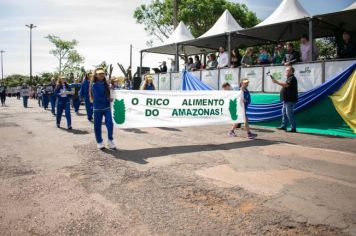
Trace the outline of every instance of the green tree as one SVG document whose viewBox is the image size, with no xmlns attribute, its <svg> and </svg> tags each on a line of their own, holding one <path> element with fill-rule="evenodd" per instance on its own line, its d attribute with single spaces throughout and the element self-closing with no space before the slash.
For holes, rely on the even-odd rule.
<svg viewBox="0 0 356 236">
<path fill-rule="evenodd" d="M 58 70 L 59 74 L 64 74 L 68 75 L 72 73 L 74 73 L 81 70 L 81 65 L 84 61 L 84 57 L 82 57 L 75 49 L 75 45 L 76 47 L 78 43 L 79 42 L 74 39 L 70 41 L 67 41 L 62 39 L 57 36 L 49 34 L 44 38 L 46 38 L 54 45 L 55 49 L 51 50 L 50 54 L 54 55 L 58 60 L 59 61 L 59 65 Z"/>
<path fill-rule="evenodd" d="M 12 75 L 10 75 L 4 78 L 4 84 L 8 87 L 13 87 L 20 86 L 24 83 L 26 83 L 28 84 L 30 80 L 29 76 L 22 75 L 16 74 Z"/>
<path fill-rule="evenodd" d="M 337 48 L 336 43 L 336 39 L 333 37 L 328 37 L 326 38 L 321 38 L 316 40 L 316 46 L 318 47 L 319 53 L 319 59 L 330 59 L 335 58 L 337 53 L 336 48 Z"/>
<path fill-rule="evenodd" d="M 178 20 L 184 22 L 188 26 L 195 37 L 198 37 L 210 29 L 213 25 L 226 9 L 228 9 L 240 25 L 244 28 L 251 27 L 259 23 L 259 20 L 254 13 L 249 10 L 245 4 L 234 3 L 227 0 L 179 0 L 178 7 Z M 153 0 L 149 5 L 142 5 L 135 10 L 134 17 L 139 24 L 143 24 L 146 32 L 156 40 L 163 42 L 165 38 L 169 37 L 173 30 L 173 12 L 172 8 L 173 4 L 172 0 Z M 148 43 L 152 43 L 152 39 L 151 41 Z"/>
</svg>

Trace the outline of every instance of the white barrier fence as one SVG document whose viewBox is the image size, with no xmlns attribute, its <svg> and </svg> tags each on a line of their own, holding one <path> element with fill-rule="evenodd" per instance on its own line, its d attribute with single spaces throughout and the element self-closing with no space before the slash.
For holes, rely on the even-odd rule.
<svg viewBox="0 0 356 236">
<path fill-rule="evenodd" d="M 227 82 L 234 86 L 237 86 L 241 80 L 246 78 L 250 80 L 249 87 L 250 92 L 264 92 L 271 93 L 280 91 L 280 87 L 272 82 L 270 77 L 265 74 L 268 72 L 275 78 L 281 80 L 285 79 L 284 70 L 285 72 L 285 66 L 257 66 L 259 67 L 239 68 L 226 68 L 214 70 L 205 70 L 190 72 L 203 82 L 216 90 L 222 90 L 221 85 Z M 305 92 L 314 88 L 331 79 L 346 69 L 351 65 L 356 62 L 355 58 L 354 60 L 334 61 L 316 62 L 304 64 L 300 63 L 293 65 L 298 82 L 298 86 L 299 92 Z M 182 73 L 172 72 L 173 73 L 157 74 L 152 74 L 154 85 L 160 90 L 181 90 L 182 77 Z"/>
</svg>

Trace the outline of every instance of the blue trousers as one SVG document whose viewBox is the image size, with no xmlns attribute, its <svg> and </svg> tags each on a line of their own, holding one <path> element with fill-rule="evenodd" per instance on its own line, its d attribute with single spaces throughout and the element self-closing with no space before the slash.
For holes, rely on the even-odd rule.
<svg viewBox="0 0 356 236">
<path fill-rule="evenodd" d="M 295 119 L 294 110 L 295 103 L 291 102 L 283 102 L 282 113 L 282 127 L 286 128 L 288 127 L 288 123 L 290 123 L 292 129 L 296 129 L 296 123 Z"/>
<path fill-rule="evenodd" d="M 113 140 L 113 124 L 111 112 L 111 109 L 108 109 L 104 111 L 94 111 L 94 126 L 95 136 L 97 143 L 99 143 L 103 142 L 102 135 L 102 129 L 101 131 L 102 121 L 103 117 L 105 117 L 105 124 L 107 129 L 108 137 L 109 140 Z"/>
<path fill-rule="evenodd" d="M 71 119 L 70 106 L 70 102 L 58 102 L 57 105 L 57 110 L 56 119 L 57 125 L 60 125 L 62 115 L 63 111 L 64 110 L 65 110 L 65 114 L 67 122 L 67 126 L 68 128 L 71 127 Z"/>
<path fill-rule="evenodd" d="M 39 107 L 43 106 L 40 104 L 43 104 L 42 99 L 43 99 L 42 96 L 38 96 L 37 98 Z"/>
<path fill-rule="evenodd" d="M 55 110 L 56 100 L 56 96 L 54 95 L 50 95 L 51 112 L 54 114 L 55 114 Z"/>
<path fill-rule="evenodd" d="M 46 108 L 47 110 L 49 103 L 49 95 L 44 95 L 46 94 L 42 95 L 42 104 L 45 110 Z"/>
<path fill-rule="evenodd" d="M 92 120 L 93 118 L 93 104 L 91 103 L 89 99 L 85 99 L 85 106 L 87 114 L 87 116 L 88 120 Z"/>
<path fill-rule="evenodd" d="M 74 111 L 77 112 L 79 111 L 80 103 L 80 99 L 78 98 L 74 98 L 72 99 Z"/>
<path fill-rule="evenodd" d="M 23 105 L 26 109 L 28 106 L 28 100 L 29 96 L 23 96 Z"/>
</svg>

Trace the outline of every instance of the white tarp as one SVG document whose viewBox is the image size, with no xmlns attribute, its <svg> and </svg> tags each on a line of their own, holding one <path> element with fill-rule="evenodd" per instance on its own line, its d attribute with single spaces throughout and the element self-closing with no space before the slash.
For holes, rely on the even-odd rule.
<svg viewBox="0 0 356 236">
<path fill-rule="evenodd" d="M 177 43 L 194 39 L 194 37 L 184 23 L 184 22 L 181 21 L 172 34 L 164 43 L 164 45 L 172 44 Z"/>
<path fill-rule="evenodd" d="M 351 5 L 344 9 L 344 11 L 349 10 L 356 9 L 356 2 L 352 3 Z"/>
<path fill-rule="evenodd" d="M 206 70 L 202 71 L 202 77 L 201 81 L 207 85 L 209 85 L 212 89 L 217 90 L 219 90 L 218 78 L 219 76 L 219 70 Z"/>
<path fill-rule="evenodd" d="M 257 27 L 279 23 L 301 19 L 307 17 L 311 17 L 308 13 L 299 2 L 298 0 L 283 0 L 283 1 L 275 11 L 267 18 L 256 26 Z"/>
<path fill-rule="evenodd" d="M 171 76 L 171 90 L 181 90 L 182 88 L 182 74 L 180 73 L 172 73 Z"/>
<path fill-rule="evenodd" d="M 163 73 L 159 75 L 159 90 L 170 90 L 170 74 L 168 73 Z"/>
<path fill-rule="evenodd" d="M 216 125 L 238 123 L 243 123 L 245 120 L 245 114 L 243 102 L 243 94 L 239 91 L 179 91 L 174 92 L 154 91 L 139 91 L 115 90 L 115 99 L 112 105 L 112 109 L 113 119 L 116 127 L 121 128 L 167 127 L 178 127 L 199 126 Z"/>
<path fill-rule="evenodd" d="M 244 79 L 248 79 L 249 81 L 249 90 L 253 92 L 262 92 L 262 88 L 263 72 L 263 68 L 261 67 L 256 67 L 254 68 L 241 68 L 241 80 Z"/>
<path fill-rule="evenodd" d="M 225 10 L 223 14 L 222 15 L 212 27 L 205 33 L 198 38 L 210 37 L 209 36 L 217 35 L 225 33 L 237 31 L 242 29 L 242 28 L 237 22 L 228 10 Z"/>
<path fill-rule="evenodd" d="M 220 86 L 219 90 L 222 90 L 221 86 L 225 83 L 227 82 L 233 87 L 239 87 L 239 69 L 237 68 L 223 68 L 225 69 L 220 69 L 220 73 L 219 78 L 220 82 Z"/>
<path fill-rule="evenodd" d="M 310 64 L 306 64 L 296 65 L 292 66 L 295 68 L 295 75 L 298 81 L 298 91 L 301 92 L 305 92 L 310 90 L 322 84 L 322 63 L 312 63 Z"/>
<path fill-rule="evenodd" d="M 356 62 L 356 60 L 351 60 L 353 61 L 341 61 L 325 62 L 325 80 L 328 81 L 332 79 L 337 75 L 344 71 L 351 65 Z"/>
</svg>

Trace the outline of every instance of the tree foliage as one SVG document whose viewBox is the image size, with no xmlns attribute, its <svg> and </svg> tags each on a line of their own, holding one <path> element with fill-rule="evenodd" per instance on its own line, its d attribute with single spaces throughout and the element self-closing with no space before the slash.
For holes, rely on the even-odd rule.
<svg viewBox="0 0 356 236">
<path fill-rule="evenodd" d="M 194 36 L 198 37 L 210 29 L 213 25 L 226 9 L 228 9 L 240 25 L 244 28 L 256 25 L 259 21 L 255 14 L 249 10 L 245 4 L 234 3 L 227 0 L 179 0 L 178 5 L 178 21 L 183 21 L 189 28 Z M 163 42 L 166 37 L 167 39 L 173 31 L 173 12 L 172 8 L 173 4 L 172 0 L 153 0 L 149 5 L 142 5 L 135 10 L 134 17 L 139 24 L 143 24 L 146 32 L 156 40 Z"/>
<path fill-rule="evenodd" d="M 67 75 L 74 74 L 79 74 L 81 70 L 81 65 L 84 61 L 84 57 L 82 57 L 75 49 L 75 45 L 76 47 L 78 43 L 79 42 L 74 39 L 69 41 L 65 40 L 62 39 L 57 36 L 49 34 L 44 38 L 46 38 L 53 44 L 55 48 L 50 51 L 50 54 L 54 55 L 58 60 L 59 61 L 59 65 L 58 70 L 59 74 L 63 74 Z"/>
</svg>

